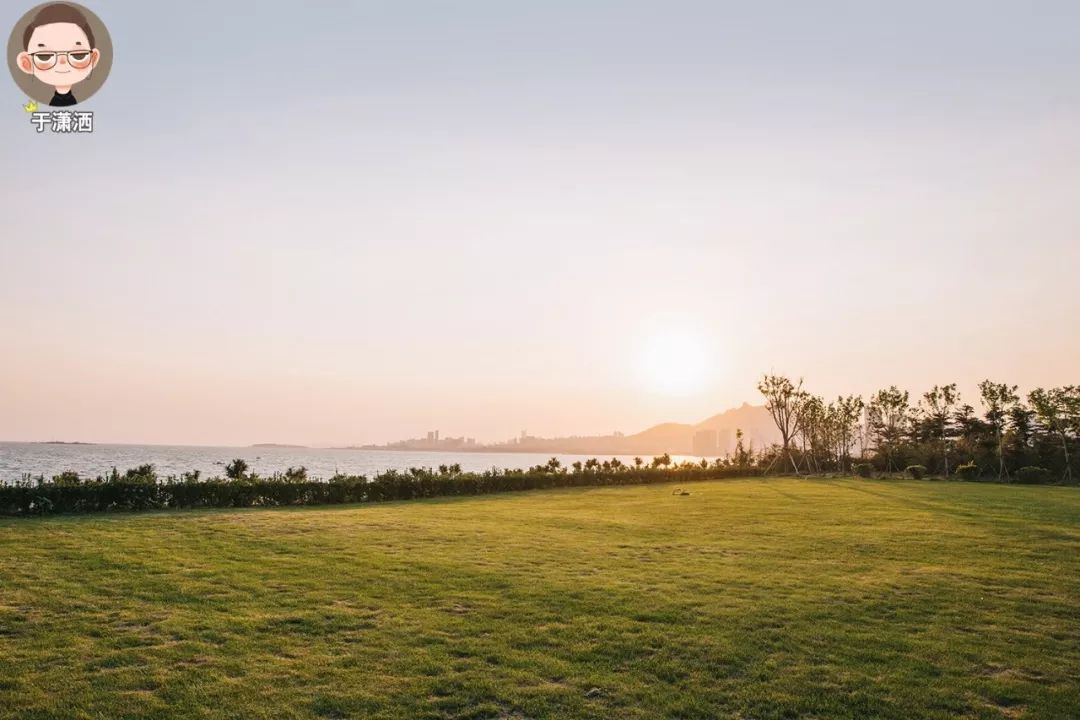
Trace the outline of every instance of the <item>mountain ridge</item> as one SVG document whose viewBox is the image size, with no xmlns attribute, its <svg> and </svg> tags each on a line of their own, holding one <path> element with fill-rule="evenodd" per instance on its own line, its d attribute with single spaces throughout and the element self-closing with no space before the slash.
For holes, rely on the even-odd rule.
<svg viewBox="0 0 1080 720">
<path fill-rule="evenodd" d="M 522 452 L 593 455 L 656 455 L 660 454 L 718 456 L 732 452 L 736 444 L 736 431 L 742 430 L 744 446 L 757 448 L 779 442 L 779 434 L 766 408 L 743 403 L 740 407 L 728 409 L 696 423 L 662 422 L 630 435 L 615 433 L 609 435 L 544 438 L 525 435 L 506 442 L 483 444 L 461 438 L 421 438 L 382 445 L 366 445 L 363 449 L 398 450 L 431 450 L 485 452 Z"/>
</svg>

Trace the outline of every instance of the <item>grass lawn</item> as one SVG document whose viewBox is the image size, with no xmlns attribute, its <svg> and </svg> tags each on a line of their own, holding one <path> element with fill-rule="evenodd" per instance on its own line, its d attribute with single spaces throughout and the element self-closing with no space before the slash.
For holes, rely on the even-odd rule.
<svg viewBox="0 0 1080 720">
<path fill-rule="evenodd" d="M 0 718 L 758 718 L 1080 718 L 1080 489 L 900 481 L 748 479 L 690 485 L 690 496 L 674 496 L 671 485 L 555 491 L 363 506 L 82 516 L 0 521 Z"/>
</svg>

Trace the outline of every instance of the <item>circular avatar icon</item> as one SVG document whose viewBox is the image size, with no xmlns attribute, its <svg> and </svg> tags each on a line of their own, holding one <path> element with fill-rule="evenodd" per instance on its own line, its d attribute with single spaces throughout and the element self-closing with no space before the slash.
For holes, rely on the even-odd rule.
<svg viewBox="0 0 1080 720">
<path fill-rule="evenodd" d="M 31 8 L 16 24 L 9 38 L 7 49 L 8 65 L 15 82 L 28 97 L 41 104 L 55 107 L 72 106 L 89 99 L 103 86 L 110 72 L 113 56 L 111 39 L 106 27 L 94 13 L 78 4 L 63 2 L 50 2 Z"/>
</svg>

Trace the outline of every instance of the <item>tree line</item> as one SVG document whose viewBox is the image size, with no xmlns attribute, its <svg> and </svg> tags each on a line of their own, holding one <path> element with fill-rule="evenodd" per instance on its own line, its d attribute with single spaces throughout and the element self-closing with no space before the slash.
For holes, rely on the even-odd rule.
<svg viewBox="0 0 1080 720">
<path fill-rule="evenodd" d="M 916 397 L 894 385 L 878 391 L 865 400 L 858 395 L 841 396 L 832 402 L 803 389 L 803 381 L 772 374 L 763 377 L 757 386 L 782 438 L 778 446 L 761 453 L 757 460 L 765 473 L 781 470 L 795 473 L 854 472 L 865 474 L 874 471 L 889 473 L 905 471 L 912 475 L 959 476 L 964 479 L 991 478 L 1003 481 L 1075 483 L 1076 479 L 1072 466 L 1080 433 L 1080 386 L 1037 388 L 1022 398 L 1017 386 L 985 380 L 978 385 L 978 408 L 964 401 L 955 383 L 935 386 Z"/>
</svg>

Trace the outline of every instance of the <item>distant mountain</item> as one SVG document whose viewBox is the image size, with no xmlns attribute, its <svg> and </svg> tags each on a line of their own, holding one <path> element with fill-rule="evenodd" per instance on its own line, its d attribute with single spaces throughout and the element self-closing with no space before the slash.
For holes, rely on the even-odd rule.
<svg viewBox="0 0 1080 720">
<path fill-rule="evenodd" d="M 728 410 L 707 419 L 695 426 L 697 430 L 707 429 L 730 432 L 732 449 L 735 445 L 735 429 L 741 429 L 744 434 L 744 441 L 747 445 L 751 442 L 758 448 L 781 442 L 781 436 L 770 414 L 765 406 L 756 406 L 745 403 L 740 407 Z"/>
<path fill-rule="evenodd" d="M 779 442 L 779 434 L 766 408 L 745 403 L 740 407 L 725 411 L 696 424 L 668 422 L 656 425 L 635 434 L 553 438 L 524 437 L 505 443 L 490 445 L 478 445 L 470 449 L 478 451 L 546 452 L 594 455 L 659 455 L 665 453 L 676 455 L 723 455 L 733 451 L 736 444 L 736 430 L 743 430 L 745 446 L 759 448 Z M 704 430 L 704 436 L 694 440 Z"/>
<path fill-rule="evenodd" d="M 673 454 L 690 454 L 692 450 L 693 438 L 695 430 L 693 425 L 678 423 L 662 423 L 638 433 L 623 438 L 626 445 L 625 454 L 662 454 L 666 452 Z"/>
<path fill-rule="evenodd" d="M 744 434 L 744 442 L 747 447 L 759 448 L 779 442 L 779 434 L 766 408 L 745 403 L 741 407 L 728 410 L 696 424 L 674 423 L 662 423 L 632 435 L 616 433 L 611 435 L 544 438 L 524 435 L 507 442 L 488 444 L 475 443 L 443 447 L 432 447 L 432 440 L 406 440 L 379 446 L 363 446 L 363 449 L 394 450 L 416 450 L 456 452 L 517 452 L 590 455 L 628 455 L 653 456 L 668 453 L 675 455 L 724 455 L 734 450 L 736 442 L 736 430 L 741 429 Z M 695 442 L 695 436 L 704 435 Z"/>
<path fill-rule="evenodd" d="M 736 441 L 736 430 L 741 429 L 744 435 L 744 442 L 748 447 L 752 442 L 755 447 L 767 446 L 780 441 L 780 436 L 765 406 L 753 406 L 745 403 L 740 407 L 725 411 L 694 425 L 675 423 L 664 423 L 625 438 L 630 453 L 650 453 L 697 454 L 694 443 L 695 434 L 704 430 L 717 432 L 718 453 L 723 454 L 733 451 Z"/>
<path fill-rule="evenodd" d="M 664 441 L 683 438 L 694 432 L 695 426 L 681 423 L 663 423 L 628 437 L 639 439 L 643 441 Z"/>
</svg>

